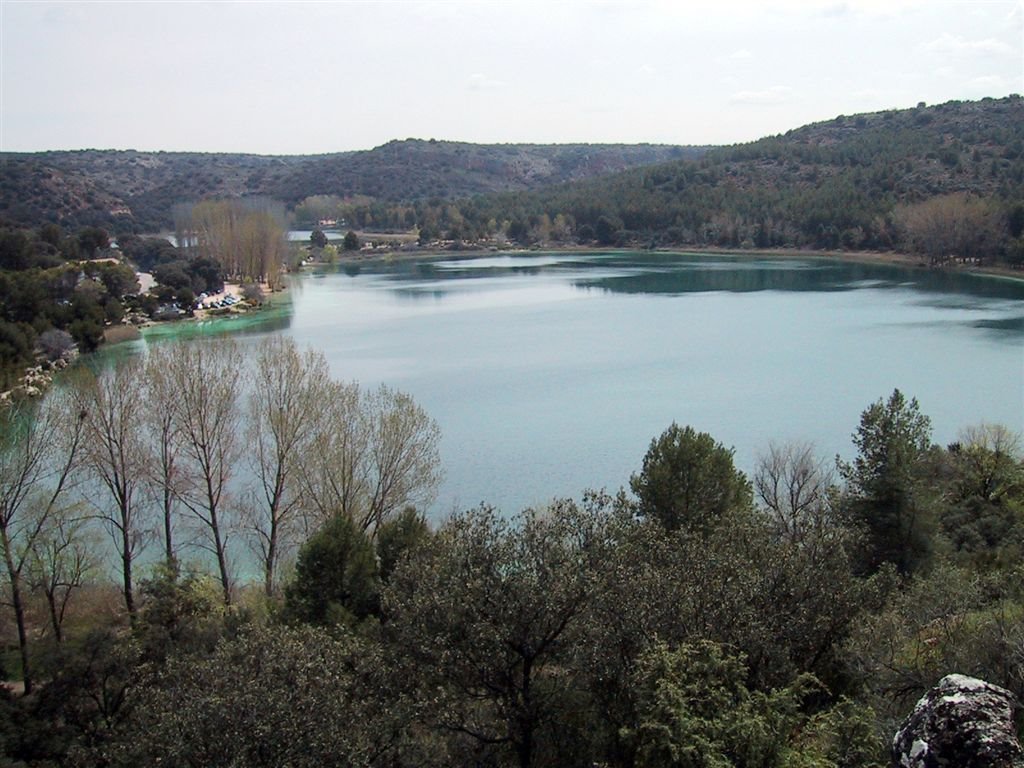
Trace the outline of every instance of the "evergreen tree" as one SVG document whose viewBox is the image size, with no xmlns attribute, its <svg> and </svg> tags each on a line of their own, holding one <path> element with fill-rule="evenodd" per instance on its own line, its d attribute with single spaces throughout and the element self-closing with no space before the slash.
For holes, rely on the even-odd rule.
<svg viewBox="0 0 1024 768">
<path fill-rule="evenodd" d="M 752 490 L 749 481 L 733 464 L 733 451 L 716 442 L 710 434 L 697 432 L 690 426 L 683 428 L 674 423 L 660 436 L 653 440 L 643 460 L 642 472 L 631 476 L 630 487 L 639 498 L 641 515 L 658 521 L 668 530 L 686 529 L 696 531 L 707 531 L 718 520 L 731 511 L 748 510 L 752 507 Z"/>
<path fill-rule="evenodd" d="M 864 535 L 861 569 L 869 574 L 885 563 L 893 563 L 901 574 L 911 573 L 926 563 L 931 555 L 934 520 L 928 502 L 925 475 L 931 444 L 931 420 L 920 412 L 916 398 L 907 399 L 896 388 L 887 400 L 880 399 L 863 412 L 853 440 L 859 452 L 852 464 L 838 461 L 838 469 L 847 484 L 846 512 L 852 523 L 861 529 Z"/>
</svg>

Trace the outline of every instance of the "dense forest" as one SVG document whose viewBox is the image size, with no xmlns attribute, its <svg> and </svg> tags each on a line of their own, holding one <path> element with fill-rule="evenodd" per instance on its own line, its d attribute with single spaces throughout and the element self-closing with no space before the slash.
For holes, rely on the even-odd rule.
<svg viewBox="0 0 1024 768">
<path fill-rule="evenodd" d="M 69 228 L 100 226 L 114 232 L 155 232 L 171 228 L 174 205 L 202 200 L 257 196 L 274 198 L 293 208 L 305 198 L 326 195 L 345 199 L 411 201 L 433 197 L 449 199 L 488 192 L 531 189 L 681 157 L 699 156 L 703 148 L 648 145 L 477 145 L 455 142 L 410 139 L 390 142 L 372 150 L 311 156 L 265 156 L 230 154 L 89 150 L 24 154 L 0 153 L 0 216 L 13 222 L 34 227 L 49 222 Z"/>
<path fill-rule="evenodd" d="M 369 151 L 310 157 L 271 157 L 94 151 L 4 156 L 0 214 L 14 222 L 36 227 L 48 221 L 74 226 L 103 224 L 110 232 L 142 232 L 171 227 L 175 206 L 207 199 L 261 196 L 281 201 L 299 225 L 314 226 L 321 220 L 344 221 L 364 231 L 417 231 L 421 243 L 460 245 L 507 240 L 522 245 L 577 243 L 644 246 L 694 246 L 917 251 L 938 262 L 952 256 L 971 261 L 1024 262 L 1024 100 L 1016 96 L 839 117 L 746 144 L 719 148 L 639 146 L 483 146 L 436 141 L 398 140 Z"/>
<path fill-rule="evenodd" d="M 8 594 L 6 677 L 22 681 L 25 692 L 0 695 L 0 749 L 17 765 L 320 766 L 885 766 L 894 729 L 921 693 L 950 671 L 973 674 L 1024 695 L 1024 580 L 1024 465 L 1016 436 L 993 424 L 967 428 L 954 445 L 933 445 L 929 418 L 899 390 L 867 406 L 853 430 L 852 461 L 826 461 L 801 444 L 767 445 L 751 478 L 733 466 L 733 451 L 705 433 L 674 424 L 652 440 L 627 488 L 611 495 L 599 490 L 512 515 L 486 507 L 463 511 L 431 527 L 417 510 L 438 484 L 437 427 L 406 395 L 332 380 L 323 357 L 279 338 L 247 366 L 232 343 L 171 345 L 103 371 L 85 372 L 36 407 L 31 420 L 15 408 L 0 410 L 0 519 Z M 257 564 L 255 580 L 232 576 L 242 560 Z M 250 547 L 227 547 L 228 536 L 241 536 Z"/>
<path fill-rule="evenodd" d="M 89 227 L 74 233 L 64 233 L 59 226 L 51 224 L 35 230 L 0 225 L 0 390 L 7 390 L 26 367 L 39 360 L 51 363 L 65 359 L 71 351 L 91 352 L 102 342 L 105 329 L 119 324 L 140 300 L 140 290 L 134 267 L 112 260 L 93 258 L 106 255 L 110 237 L 105 230 Z"/>
<path fill-rule="evenodd" d="M 576 242 L 648 247 L 797 248 L 914 251 L 940 262 L 952 256 L 974 262 L 1000 260 L 1020 265 L 1024 256 L 1024 99 L 1011 97 L 836 118 L 747 144 L 709 150 L 703 157 L 630 170 L 612 176 L 529 192 L 477 197 L 464 201 L 422 201 L 413 206 L 383 206 L 379 202 L 350 208 L 348 218 L 361 227 L 405 228 L 413 222 L 432 239 L 476 239 L 499 233 L 522 245 Z"/>
</svg>

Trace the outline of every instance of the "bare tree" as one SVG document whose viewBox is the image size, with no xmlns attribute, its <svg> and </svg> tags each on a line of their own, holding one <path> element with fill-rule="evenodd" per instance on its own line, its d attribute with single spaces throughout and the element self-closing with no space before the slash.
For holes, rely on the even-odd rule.
<svg viewBox="0 0 1024 768">
<path fill-rule="evenodd" d="M 381 524 L 406 506 L 426 506 L 434 500 L 441 478 L 439 449 L 440 429 L 436 422 L 407 394 L 382 386 L 365 398 L 365 409 L 370 423 L 370 443 L 372 462 L 370 506 L 363 526 L 374 534 Z"/>
<path fill-rule="evenodd" d="M 171 347 L 159 345 L 148 352 L 146 362 L 147 406 L 144 418 L 149 447 L 146 475 L 148 482 L 153 486 L 161 515 L 163 545 L 165 561 L 172 570 L 176 569 L 177 559 L 174 531 L 174 519 L 177 512 L 179 499 L 191 482 L 186 462 L 182 459 L 182 444 L 181 435 L 171 406 L 176 396 L 172 378 L 169 374 L 171 353 Z"/>
<path fill-rule="evenodd" d="M 189 465 L 194 481 L 180 496 L 182 503 L 199 523 L 205 542 L 201 545 L 216 558 L 225 603 L 231 603 L 231 580 L 227 555 L 230 512 L 226 503 L 229 483 L 239 456 L 239 381 L 243 361 L 236 344 L 226 338 L 215 341 L 173 345 L 167 355 L 166 370 L 170 385 L 168 391 L 171 401 L 158 406 L 171 409 L 173 427 L 181 435 L 182 457 Z"/>
<path fill-rule="evenodd" d="M 358 522 L 365 531 L 364 519 L 369 505 L 369 431 L 361 408 L 362 392 L 358 384 L 332 381 L 329 386 L 317 428 L 310 433 L 303 451 L 305 455 L 300 472 L 306 498 L 320 522 L 336 514 L 342 514 Z"/>
<path fill-rule="evenodd" d="M 426 506 L 434 499 L 441 480 L 439 447 L 440 431 L 435 421 L 408 395 L 384 386 L 366 393 L 355 384 L 335 383 L 319 426 L 305 451 L 303 479 L 311 504 L 323 520 L 333 514 L 346 514 L 364 531 L 374 535 L 380 524 L 407 506 Z"/>
<path fill-rule="evenodd" d="M 63 624 L 67 608 L 74 591 L 80 589 L 99 563 L 86 519 L 67 510 L 61 510 L 54 515 L 33 544 L 28 569 L 28 582 L 32 588 L 42 591 L 46 599 L 55 640 L 60 644 L 63 640 Z"/>
<path fill-rule="evenodd" d="M 108 503 L 91 501 L 99 518 L 112 537 L 121 562 L 122 593 L 129 616 L 134 620 L 133 564 L 143 545 L 144 533 L 140 518 L 144 511 L 143 496 L 148 461 L 144 431 L 145 387 L 143 362 L 138 358 L 122 361 L 111 371 L 97 376 L 89 373 L 84 376 L 75 391 L 76 404 L 86 416 L 83 449 L 83 464 L 106 492 Z"/>
<path fill-rule="evenodd" d="M 287 547 L 295 543 L 293 534 L 305 511 L 298 475 L 303 449 L 309 435 L 315 432 L 331 391 L 329 369 L 323 354 L 310 350 L 302 354 L 291 339 L 275 336 L 261 346 L 255 362 L 255 373 L 249 400 L 249 432 L 250 460 L 257 483 L 250 511 L 251 541 L 263 568 L 265 590 L 268 596 L 273 594 L 277 569 Z"/>
<path fill-rule="evenodd" d="M 38 408 L 16 404 L 0 408 L 0 546 L 3 552 L 10 606 L 15 614 L 25 693 L 30 693 L 33 687 L 32 666 L 29 654 L 23 589 L 25 572 L 33 550 L 71 483 L 81 442 L 85 415 L 75 410 L 69 398 L 59 390 L 53 390 Z"/>
<path fill-rule="evenodd" d="M 193 205 L 186 203 L 177 203 L 172 206 L 172 215 L 175 233 L 176 246 L 185 257 L 191 258 L 196 255 L 196 233 L 194 228 L 192 211 Z"/>
<path fill-rule="evenodd" d="M 235 200 L 204 201 L 192 207 L 190 225 L 199 255 L 218 261 L 229 276 L 244 280 L 266 281 L 272 288 L 277 287 L 285 254 L 284 210 L 282 205 L 259 197 L 245 201 Z"/>
<path fill-rule="evenodd" d="M 243 278 L 251 278 L 258 281 L 265 281 L 273 288 L 279 287 L 281 266 L 284 262 L 284 232 L 268 211 L 253 211 L 243 218 L 239 227 L 238 242 L 236 246 L 240 259 L 237 268 L 238 275 Z"/>
<path fill-rule="evenodd" d="M 813 533 L 819 533 L 830 524 L 830 490 L 834 485 L 832 471 L 826 462 L 815 457 L 812 445 L 806 443 L 772 444 L 764 455 L 759 456 L 754 476 L 754 488 L 757 497 L 782 536 L 793 543 L 800 543 Z"/>
<path fill-rule="evenodd" d="M 941 263 L 951 257 L 984 260 L 994 255 L 998 251 L 1000 221 L 998 208 L 988 200 L 961 192 L 933 197 L 919 203 L 898 206 L 894 211 L 894 219 L 901 232 L 905 245 L 911 250 L 924 255 L 934 264 Z"/>
</svg>

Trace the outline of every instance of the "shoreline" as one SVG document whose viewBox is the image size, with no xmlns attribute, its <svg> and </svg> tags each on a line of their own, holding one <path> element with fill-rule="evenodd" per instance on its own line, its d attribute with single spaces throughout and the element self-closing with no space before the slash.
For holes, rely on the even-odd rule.
<svg viewBox="0 0 1024 768">
<path fill-rule="evenodd" d="M 816 259 L 868 264 L 899 266 L 1006 279 L 1024 282 L 1024 270 L 1016 270 L 1006 266 L 981 266 L 951 263 L 932 265 L 921 257 L 901 253 L 877 251 L 830 251 L 782 248 L 749 250 L 711 247 L 692 247 L 644 249 L 624 247 L 563 245 L 547 247 L 492 249 L 475 248 L 463 250 L 427 249 L 416 251 L 397 251 L 362 253 L 341 256 L 334 265 L 342 267 L 377 263 L 446 260 L 464 260 L 505 255 L 523 256 L 553 254 L 634 252 L 645 253 L 708 255 L 755 258 L 771 257 L 786 259 Z M 330 266 L 326 263 L 314 262 L 304 266 L 300 271 Z"/>
<path fill-rule="evenodd" d="M 414 251 L 396 250 L 358 252 L 342 255 L 332 264 L 321 262 L 306 263 L 297 270 L 295 275 L 328 267 L 343 268 L 353 266 L 421 261 L 466 260 L 498 256 L 542 256 L 548 254 L 639 253 L 684 254 L 702 256 L 725 256 L 754 259 L 766 257 L 799 260 L 830 260 L 851 263 L 898 266 L 972 275 L 982 277 L 1024 282 L 1024 271 L 1003 267 L 954 264 L 932 265 L 920 257 L 902 253 L 873 251 L 830 251 L 782 248 L 750 250 L 709 247 L 663 248 L 648 249 L 604 246 L 562 245 L 553 247 L 507 248 L 468 248 L 464 250 L 449 250 L 438 248 L 426 248 Z M 218 296 L 233 295 L 240 303 L 230 307 L 194 311 L 193 315 L 169 320 L 153 320 L 136 327 L 141 333 L 148 329 L 168 326 L 183 322 L 203 322 L 234 319 L 261 310 L 272 303 L 275 294 L 289 294 L 288 282 L 284 279 L 280 288 L 272 291 L 266 282 L 259 284 L 264 296 L 263 302 L 255 306 L 243 300 L 241 283 L 226 282 Z"/>
</svg>

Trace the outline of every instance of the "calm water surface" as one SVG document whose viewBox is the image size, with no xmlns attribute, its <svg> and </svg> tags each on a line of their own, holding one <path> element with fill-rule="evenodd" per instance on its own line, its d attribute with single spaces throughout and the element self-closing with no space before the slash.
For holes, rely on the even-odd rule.
<svg viewBox="0 0 1024 768">
<path fill-rule="evenodd" d="M 935 441 L 950 442 L 962 427 L 988 420 L 1024 430 L 1024 282 L 824 261 L 661 254 L 603 253 L 514 256 L 369 266 L 356 270 L 306 274 L 296 282 L 290 310 L 257 321 L 251 328 L 253 344 L 265 333 L 283 333 L 325 352 L 335 376 L 372 385 L 383 382 L 411 393 L 441 425 L 446 478 L 433 515 L 486 502 L 510 511 L 592 487 L 619 488 L 639 467 L 650 440 L 674 421 L 695 426 L 736 449 L 737 465 L 748 472 L 771 440 L 812 440 L 822 456 L 852 455 L 850 437 L 865 406 L 897 388 L 917 398 L 933 422 Z"/>
</svg>

